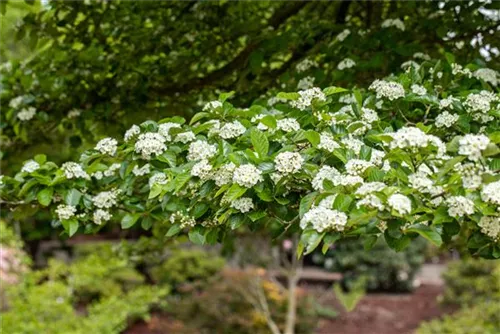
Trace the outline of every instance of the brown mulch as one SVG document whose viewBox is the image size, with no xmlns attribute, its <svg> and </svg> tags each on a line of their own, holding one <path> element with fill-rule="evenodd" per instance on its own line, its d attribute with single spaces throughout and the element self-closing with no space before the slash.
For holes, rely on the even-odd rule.
<svg viewBox="0 0 500 334">
<path fill-rule="evenodd" d="M 440 306 L 436 298 L 442 293 L 443 287 L 434 285 L 422 285 L 412 293 L 402 294 L 371 293 L 365 296 L 359 303 L 354 310 L 349 313 L 342 311 L 336 319 L 320 319 L 318 326 L 317 334 L 413 334 L 421 322 L 437 318 L 454 310 L 453 308 Z M 137 323 L 130 327 L 125 334 L 156 334 L 183 333 L 183 325 L 168 315 L 162 314 L 153 314 L 150 321 Z M 337 310 L 343 310 L 336 300 L 331 289 L 326 290 L 311 287 L 306 289 L 314 295 L 321 296 L 322 305 L 333 307 Z"/>
</svg>

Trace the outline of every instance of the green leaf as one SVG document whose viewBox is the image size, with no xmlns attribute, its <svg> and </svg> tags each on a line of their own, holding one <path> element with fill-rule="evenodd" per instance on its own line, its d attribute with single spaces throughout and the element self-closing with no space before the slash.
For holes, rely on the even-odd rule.
<svg viewBox="0 0 500 334">
<path fill-rule="evenodd" d="M 247 216 L 254 222 L 258 220 L 267 216 L 267 213 L 262 211 L 256 211 L 249 213 Z"/>
<path fill-rule="evenodd" d="M 347 89 L 339 87 L 332 86 L 325 88 L 323 91 L 323 93 L 327 96 L 331 95 L 348 91 Z"/>
<path fill-rule="evenodd" d="M 211 114 L 207 112 L 198 112 L 200 113 L 196 113 L 191 119 L 189 124 L 192 125 L 196 123 L 196 122 L 209 116 Z"/>
<path fill-rule="evenodd" d="M 333 204 L 333 208 L 339 211 L 346 212 L 348 212 L 350 206 L 353 201 L 353 199 L 351 196 L 343 194 L 337 194 Z"/>
<path fill-rule="evenodd" d="M 200 218 L 202 216 L 208 211 L 209 207 L 209 205 L 205 203 L 199 203 L 197 204 L 196 204 L 191 212 L 191 215 L 196 219 Z"/>
<path fill-rule="evenodd" d="M 312 192 L 303 197 L 300 202 L 299 211 L 299 215 L 301 219 L 305 213 L 310 209 L 317 195 L 317 192 Z"/>
<path fill-rule="evenodd" d="M 309 130 L 305 132 L 305 136 L 310 143 L 315 147 L 320 144 L 320 134 L 313 130 Z"/>
<path fill-rule="evenodd" d="M 167 237 L 171 237 L 177 235 L 181 230 L 181 228 L 179 224 L 175 224 L 170 227 L 165 236 Z"/>
<path fill-rule="evenodd" d="M 205 236 L 201 228 L 200 228 L 194 227 L 196 228 L 191 229 L 188 234 L 189 240 L 195 244 L 200 245 L 204 245 L 206 240 L 205 237 Z"/>
<path fill-rule="evenodd" d="M 301 238 L 301 242 L 306 246 L 304 255 L 310 254 L 310 253 L 314 251 L 322 240 L 325 235 L 325 232 L 321 233 L 321 234 L 314 230 L 307 230 L 302 233 Z"/>
<path fill-rule="evenodd" d="M 191 175 L 190 172 L 186 172 L 177 176 L 175 180 L 175 191 L 178 192 L 182 189 L 187 182 L 191 179 Z"/>
<path fill-rule="evenodd" d="M 371 250 L 377 241 L 378 239 L 379 238 L 375 235 L 370 235 L 372 236 L 368 236 L 366 240 L 365 240 L 363 244 L 364 246 L 364 250 L 367 251 Z"/>
<path fill-rule="evenodd" d="M 176 156 L 174 152 L 169 151 L 165 151 L 162 155 L 156 157 L 156 159 L 162 162 L 168 163 L 171 167 L 175 167 L 176 165 Z"/>
<path fill-rule="evenodd" d="M 235 94 L 234 90 L 229 92 L 225 92 L 220 94 L 219 97 L 219 101 L 223 103 L 227 100 L 234 96 Z"/>
<path fill-rule="evenodd" d="M 51 203 L 53 196 L 54 189 L 50 187 L 44 189 L 39 192 L 38 191 L 37 198 L 39 203 L 43 206 L 47 206 Z"/>
<path fill-rule="evenodd" d="M 232 230 L 234 230 L 238 228 L 244 223 L 245 219 L 244 215 L 240 214 L 235 214 L 237 215 L 232 215 L 229 219 L 229 226 L 230 226 Z"/>
<path fill-rule="evenodd" d="M 47 156 L 43 154 L 39 154 L 34 157 L 34 160 L 41 165 L 45 163 L 47 159 L 46 157 Z"/>
<path fill-rule="evenodd" d="M 277 127 L 277 122 L 275 117 L 270 115 L 268 115 L 259 120 L 260 122 L 268 127 L 273 129 Z"/>
<path fill-rule="evenodd" d="M 328 250 L 336 241 L 340 239 L 341 235 L 339 234 L 328 234 L 323 238 L 323 242 L 322 253 L 325 255 Z"/>
<path fill-rule="evenodd" d="M 82 194 L 81 192 L 73 188 L 66 192 L 66 194 L 64 198 L 66 204 L 69 205 L 76 207 L 78 205 L 81 198 Z"/>
<path fill-rule="evenodd" d="M 247 189 L 242 187 L 237 184 L 233 184 L 225 194 L 224 197 L 224 199 L 230 202 L 231 202 L 237 199 L 243 195 L 247 190 Z"/>
<path fill-rule="evenodd" d="M 391 248 L 395 250 L 396 251 L 400 251 L 404 249 L 410 244 L 411 240 L 408 236 L 404 235 L 399 238 L 392 237 L 389 232 L 390 232 L 389 229 L 385 231 L 384 235 L 386 242 L 389 246 Z"/>
<path fill-rule="evenodd" d="M 79 224 L 78 220 L 74 219 L 69 219 L 71 220 L 64 220 L 61 222 L 65 230 L 71 238 L 77 231 L 79 226 Z"/>
<path fill-rule="evenodd" d="M 269 148 L 269 143 L 267 138 L 265 134 L 255 128 L 253 128 L 250 135 L 252 144 L 255 150 L 259 155 L 262 158 L 266 156 L 268 152 Z"/>
<path fill-rule="evenodd" d="M 151 188 L 148 197 L 148 199 L 152 199 L 160 195 L 163 189 L 162 185 L 155 183 L 154 183 Z"/>
<path fill-rule="evenodd" d="M 500 153 L 500 148 L 496 145 L 492 143 L 489 143 L 485 150 L 483 152 L 483 156 L 492 156 L 496 155 Z"/>
<path fill-rule="evenodd" d="M 413 232 L 417 233 L 435 245 L 439 247 L 442 245 L 442 240 L 440 234 L 438 233 L 434 230 L 426 226 L 420 225 L 415 225 L 408 228 L 407 227 L 406 232 Z"/>
<path fill-rule="evenodd" d="M 296 92 L 281 92 L 277 94 L 277 98 L 279 98 L 289 100 L 296 100 L 300 98 L 300 94 Z"/>
<path fill-rule="evenodd" d="M 122 218 L 121 223 L 122 230 L 123 229 L 127 229 L 133 226 L 141 216 L 142 215 L 138 213 L 132 214 L 133 213 L 128 213 Z"/>
</svg>

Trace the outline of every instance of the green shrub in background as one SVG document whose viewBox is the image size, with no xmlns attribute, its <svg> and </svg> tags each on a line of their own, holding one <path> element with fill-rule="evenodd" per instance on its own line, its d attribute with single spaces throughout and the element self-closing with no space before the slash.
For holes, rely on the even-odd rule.
<svg viewBox="0 0 500 334">
<path fill-rule="evenodd" d="M 443 275 L 446 288 L 443 295 L 443 302 L 450 304 L 470 305 L 474 305 L 480 302 L 493 300 L 500 303 L 500 261 L 496 261 L 470 258 L 465 260 L 451 262 L 448 267 L 447 271 Z"/>
<path fill-rule="evenodd" d="M 197 281 L 204 281 L 218 273 L 225 266 L 225 261 L 222 257 L 216 256 L 206 251 L 198 250 L 178 250 L 171 253 L 171 255 L 161 264 L 152 268 L 151 270 L 151 274 L 155 282 L 162 284 L 169 284 L 174 287 L 182 283 Z"/>
<path fill-rule="evenodd" d="M 366 278 L 366 287 L 368 291 L 409 291 L 413 290 L 415 275 L 424 261 L 424 250 L 426 246 L 426 242 L 422 239 L 418 239 L 402 252 L 396 252 L 387 246 L 384 242 L 378 241 L 371 250 L 366 251 L 362 240 L 347 239 L 347 240 L 336 243 L 334 247 L 328 250 L 324 255 L 318 252 L 313 255 L 313 260 L 316 264 L 321 265 L 326 269 L 335 272 L 339 272 L 343 274 L 343 279 L 342 283 L 345 288 L 350 289 L 354 281 L 362 276 Z"/>
<path fill-rule="evenodd" d="M 465 308 L 458 312 L 450 316 L 446 316 L 440 320 L 436 320 L 425 323 L 417 330 L 417 334 L 496 334 L 500 333 L 500 302 L 494 301 L 480 303 L 473 307 Z"/>
</svg>

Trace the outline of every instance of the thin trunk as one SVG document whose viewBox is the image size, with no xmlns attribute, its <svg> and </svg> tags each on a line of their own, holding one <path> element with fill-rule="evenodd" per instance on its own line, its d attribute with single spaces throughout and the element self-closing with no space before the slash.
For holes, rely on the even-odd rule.
<svg viewBox="0 0 500 334">
<path fill-rule="evenodd" d="M 297 315 L 297 288 L 300 277 L 302 266 L 302 257 L 298 259 L 295 251 L 297 247 L 298 242 L 297 238 L 294 238 L 293 243 L 293 249 L 292 258 L 287 277 L 288 283 L 288 300 L 286 321 L 284 334 L 294 334 Z"/>
</svg>

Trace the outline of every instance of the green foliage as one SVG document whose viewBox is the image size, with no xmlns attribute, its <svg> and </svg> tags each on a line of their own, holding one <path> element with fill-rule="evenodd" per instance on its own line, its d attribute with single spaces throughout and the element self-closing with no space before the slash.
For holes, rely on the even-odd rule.
<svg viewBox="0 0 500 334">
<path fill-rule="evenodd" d="M 22 249 L 23 245 L 23 242 L 20 237 L 11 226 L 8 225 L 4 220 L 0 220 L 0 245 L 7 247 L 13 248 Z"/>
<path fill-rule="evenodd" d="M 500 332 L 500 302 L 498 301 L 481 302 L 472 307 L 465 308 L 454 314 L 445 316 L 442 320 L 435 320 L 424 323 L 420 326 L 416 333 L 419 334 L 495 334 Z"/>
<path fill-rule="evenodd" d="M 339 284 L 335 284 L 333 287 L 334 292 L 337 299 L 345 309 L 349 312 L 353 311 L 361 300 L 366 294 L 366 278 L 362 276 L 356 280 L 350 285 L 350 289 L 348 292 L 344 292 Z"/>
<path fill-rule="evenodd" d="M 333 247 L 324 254 L 316 253 L 313 256 L 313 261 L 334 272 L 339 272 L 343 274 L 342 285 L 348 289 L 352 289 L 360 278 L 364 278 L 367 290 L 372 291 L 410 291 L 413 289 L 415 276 L 424 261 L 423 252 L 426 244 L 423 239 L 418 239 L 411 244 L 408 248 L 401 252 L 396 252 L 386 245 L 382 240 L 378 240 L 370 250 L 366 250 L 362 241 L 358 240 L 347 240 L 335 243 Z"/>
<path fill-rule="evenodd" d="M 481 302 L 500 303 L 500 261 L 485 260 L 470 258 L 464 260 L 456 261 L 449 263 L 448 268 L 443 275 L 446 288 L 443 295 L 443 303 L 473 306 Z"/>
<path fill-rule="evenodd" d="M 285 319 L 287 302 L 286 293 L 279 285 L 261 276 L 259 272 L 244 272 L 227 270 L 213 277 L 200 294 L 196 287 L 191 291 L 187 290 L 185 295 L 179 300 L 170 302 L 168 310 L 174 317 L 182 322 L 183 326 L 179 333 L 186 334 L 223 334 L 227 333 L 250 334 L 265 334 L 270 333 L 266 318 L 269 317 L 273 319 L 278 327 L 283 330 Z M 299 294 L 296 327 L 296 333 L 311 333 L 316 325 L 316 312 L 312 301 Z"/>
<path fill-rule="evenodd" d="M 198 250 L 177 250 L 172 252 L 162 264 L 151 268 L 151 274 L 156 283 L 167 284 L 174 287 L 184 283 L 205 281 L 217 274 L 225 266 L 225 260 L 221 257 L 216 256 L 206 251 Z"/>
</svg>

